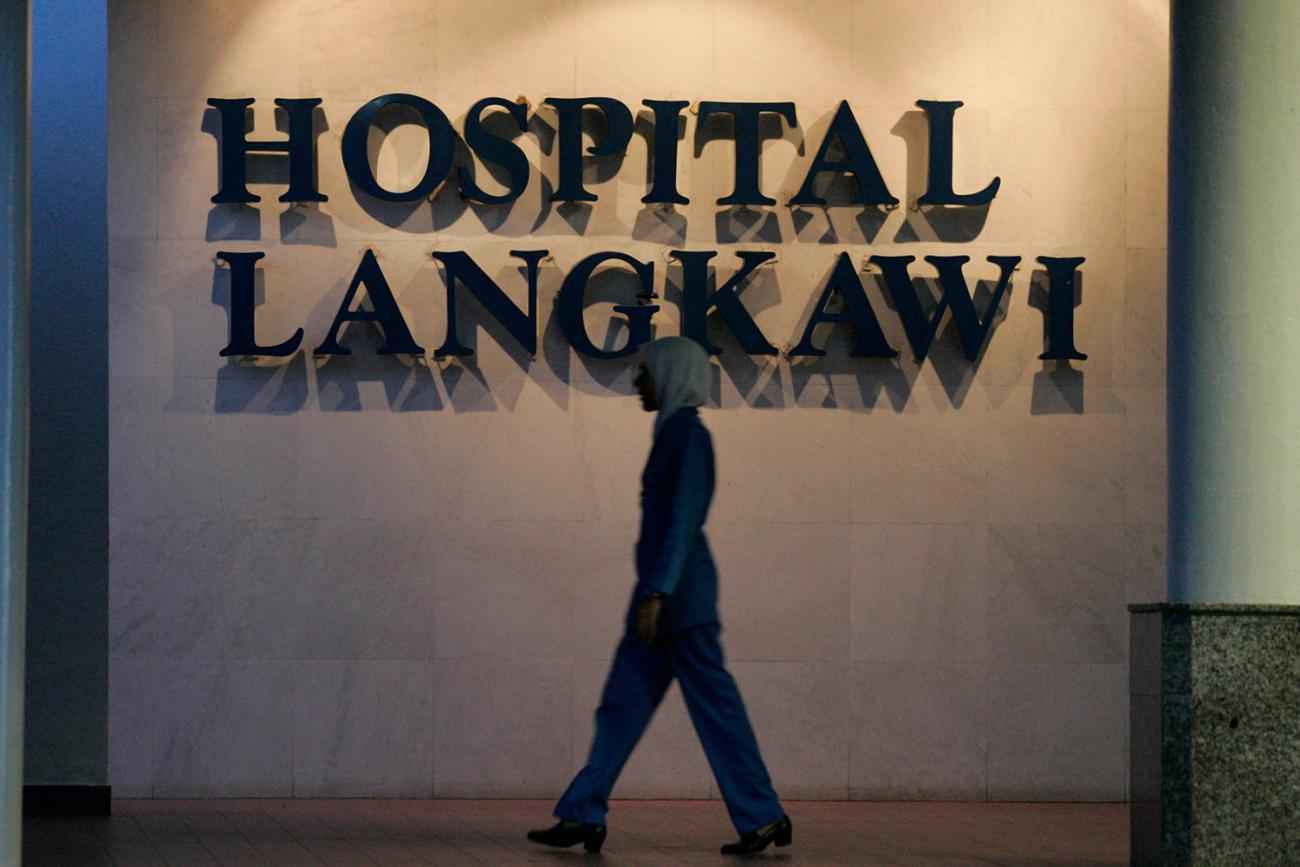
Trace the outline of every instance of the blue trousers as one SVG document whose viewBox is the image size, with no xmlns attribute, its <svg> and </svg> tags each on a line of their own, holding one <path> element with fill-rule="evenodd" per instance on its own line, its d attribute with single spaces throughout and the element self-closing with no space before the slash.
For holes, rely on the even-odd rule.
<svg viewBox="0 0 1300 867">
<path fill-rule="evenodd" d="M 785 813 L 773 788 L 735 681 L 725 668 L 717 622 L 664 634 L 652 645 L 643 645 L 628 631 L 620 642 L 595 715 L 596 731 L 589 758 L 554 808 L 556 818 L 604 825 L 610 792 L 628 757 L 645 730 L 674 676 L 678 679 L 688 711 L 734 825 L 741 834 L 755 830 L 781 817 Z"/>
</svg>

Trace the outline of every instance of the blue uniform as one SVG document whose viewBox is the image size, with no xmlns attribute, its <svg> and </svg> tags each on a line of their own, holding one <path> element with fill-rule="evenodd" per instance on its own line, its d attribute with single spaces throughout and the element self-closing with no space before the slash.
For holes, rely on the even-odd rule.
<svg viewBox="0 0 1300 867">
<path fill-rule="evenodd" d="M 714 489 L 714 462 L 710 435 L 692 406 L 674 412 L 656 436 L 642 479 L 642 524 L 636 548 L 637 583 L 628 607 L 625 632 L 620 642 L 596 714 L 596 732 L 589 759 L 556 805 L 554 815 L 563 819 L 603 825 L 613 784 L 674 677 L 678 679 L 686 705 L 736 829 L 743 835 L 785 815 L 768 775 L 736 684 L 726 669 L 718 636 L 721 630 L 717 612 L 717 575 L 702 529 Z M 659 639 L 648 647 L 634 637 L 634 613 L 644 594 L 656 591 L 669 594 L 658 620 Z"/>
<path fill-rule="evenodd" d="M 656 591 L 668 594 L 660 614 L 659 631 L 670 632 L 719 621 L 717 610 L 718 583 L 716 570 L 702 529 L 715 487 L 714 461 L 711 437 L 699 419 L 698 410 L 692 407 L 681 409 L 666 421 L 655 441 L 642 476 L 642 514 L 641 529 L 634 553 L 638 580 L 625 616 L 628 629 L 633 629 L 635 609 L 645 593 Z"/>
</svg>

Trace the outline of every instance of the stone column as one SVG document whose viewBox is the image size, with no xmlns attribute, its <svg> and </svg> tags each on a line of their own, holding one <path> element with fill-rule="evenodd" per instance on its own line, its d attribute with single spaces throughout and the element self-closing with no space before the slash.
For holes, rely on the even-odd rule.
<svg viewBox="0 0 1300 867">
<path fill-rule="evenodd" d="M 1173 0 L 1171 23 L 1172 49 L 1169 161 L 1169 302 L 1168 311 L 1170 602 L 1300 604 L 1300 314 L 1300 38 L 1300 4 L 1290 0 Z"/>
<path fill-rule="evenodd" d="M 0 864 L 19 864 L 21 857 L 26 589 L 25 580 L 26 548 L 28 368 L 28 2 L 0 2 L 0 679 L 0 745 L 3 767 L 0 783 Z"/>
<path fill-rule="evenodd" d="M 1300 572 L 1300 268 L 1300 4 L 1293 0 L 1172 0 L 1171 32 L 1168 363 L 1169 403 L 1169 603 L 1132 606 L 1131 741 L 1132 857 L 1135 864 L 1283 865 L 1300 863 Z"/>
</svg>

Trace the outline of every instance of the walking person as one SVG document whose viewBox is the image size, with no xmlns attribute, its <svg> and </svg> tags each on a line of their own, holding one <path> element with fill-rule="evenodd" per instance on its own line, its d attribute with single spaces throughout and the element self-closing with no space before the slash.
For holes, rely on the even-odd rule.
<svg viewBox="0 0 1300 867">
<path fill-rule="evenodd" d="M 657 412 L 653 443 L 642 478 L 642 522 L 636 549 L 637 582 L 626 615 L 626 628 L 615 655 L 596 714 L 596 731 L 587 762 L 557 803 L 552 813 L 560 820 L 554 827 L 528 832 L 528 840 L 562 848 L 582 843 L 589 852 L 598 852 L 605 840 L 608 799 L 617 777 L 675 676 L 740 841 L 722 846 L 722 854 L 747 854 L 792 842 L 792 826 L 772 786 L 737 686 L 724 664 L 717 607 L 717 574 L 702 529 L 713 493 L 715 477 L 711 438 L 696 409 L 706 401 L 711 381 L 708 357 L 698 343 L 683 337 L 665 337 L 646 344 L 641 350 L 642 366 L 636 382 L 644 409 Z"/>
</svg>

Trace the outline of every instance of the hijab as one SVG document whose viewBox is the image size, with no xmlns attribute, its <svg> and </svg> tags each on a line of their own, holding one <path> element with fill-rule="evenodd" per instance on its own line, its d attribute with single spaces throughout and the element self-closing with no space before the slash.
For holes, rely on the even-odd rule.
<svg viewBox="0 0 1300 867">
<path fill-rule="evenodd" d="M 641 347 L 642 360 L 654 385 L 659 408 L 653 431 L 657 436 L 665 422 L 680 409 L 687 407 L 697 407 L 708 401 L 712 380 L 708 355 L 693 339 L 677 336 L 670 336 L 651 341 Z"/>
</svg>

